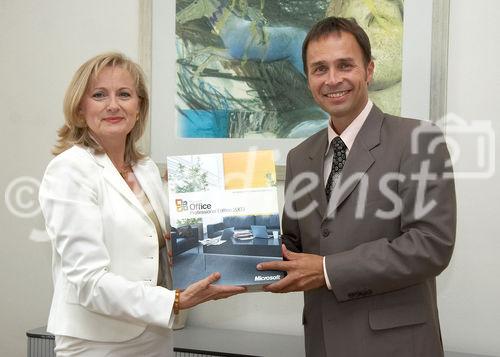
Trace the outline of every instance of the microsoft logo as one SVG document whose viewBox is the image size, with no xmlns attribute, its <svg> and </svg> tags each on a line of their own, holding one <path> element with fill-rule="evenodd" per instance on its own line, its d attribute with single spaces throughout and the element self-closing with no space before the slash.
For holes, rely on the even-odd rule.
<svg viewBox="0 0 500 357">
<path fill-rule="evenodd" d="M 175 202 L 177 212 L 181 212 L 189 210 L 188 209 L 188 202 L 181 199 L 176 199 Z"/>
<path fill-rule="evenodd" d="M 265 276 L 259 275 L 257 276 L 255 276 L 254 281 L 258 282 L 261 281 L 267 281 L 278 280 L 282 277 L 279 275 L 269 276 Z"/>
</svg>

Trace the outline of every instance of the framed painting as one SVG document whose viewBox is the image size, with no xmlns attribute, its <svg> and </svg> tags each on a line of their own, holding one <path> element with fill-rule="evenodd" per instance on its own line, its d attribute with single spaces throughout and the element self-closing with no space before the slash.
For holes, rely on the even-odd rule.
<svg viewBox="0 0 500 357">
<path fill-rule="evenodd" d="M 156 0 L 142 0 L 141 5 L 141 58 L 151 80 L 152 98 L 150 135 L 145 144 L 150 148 L 151 155 L 156 162 L 166 162 L 166 155 L 175 155 L 255 150 L 274 150 L 277 164 L 284 164 L 288 151 L 306 138 L 327 125 L 328 116 L 316 106 L 308 90 L 301 59 L 301 45 L 307 31 L 314 22 L 328 15 L 354 17 L 370 36 L 376 65 L 375 77 L 370 87 L 370 98 L 388 113 L 427 120 L 436 120 L 446 112 L 446 76 L 449 0 L 436 2 L 431 0 L 187 0 L 168 1 Z"/>
</svg>

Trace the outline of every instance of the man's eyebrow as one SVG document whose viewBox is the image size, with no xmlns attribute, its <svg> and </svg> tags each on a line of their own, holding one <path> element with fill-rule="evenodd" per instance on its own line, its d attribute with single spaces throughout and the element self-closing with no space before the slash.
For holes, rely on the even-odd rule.
<svg viewBox="0 0 500 357">
<path fill-rule="evenodd" d="M 344 57 L 346 58 L 341 58 L 336 61 L 343 62 L 354 62 L 354 58 L 350 57 Z"/>
<path fill-rule="evenodd" d="M 342 63 L 349 62 L 353 62 L 355 61 L 354 58 L 350 57 L 344 57 L 346 58 L 341 58 L 335 59 L 334 63 L 335 62 L 344 62 Z M 328 61 L 321 60 L 320 61 L 314 62 L 311 63 L 311 66 L 314 67 L 315 67 L 326 64 L 327 62 Z"/>
<path fill-rule="evenodd" d="M 322 65 L 323 65 L 327 62 L 323 60 L 319 60 L 321 61 L 312 62 L 311 65 L 312 67 L 316 67 Z"/>
</svg>

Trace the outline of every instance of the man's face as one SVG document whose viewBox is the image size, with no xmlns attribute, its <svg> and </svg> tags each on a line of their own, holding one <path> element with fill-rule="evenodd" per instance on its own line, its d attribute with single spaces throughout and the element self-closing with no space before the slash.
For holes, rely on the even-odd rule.
<svg viewBox="0 0 500 357">
<path fill-rule="evenodd" d="M 365 65 L 361 48 L 352 34 L 344 32 L 330 34 L 308 44 L 307 55 L 308 85 L 315 100 L 322 109 L 330 114 L 332 120 L 341 120 L 348 124 L 362 111 L 368 100 L 368 83 L 372 78 L 374 67 L 373 61 Z"/>
</svg>

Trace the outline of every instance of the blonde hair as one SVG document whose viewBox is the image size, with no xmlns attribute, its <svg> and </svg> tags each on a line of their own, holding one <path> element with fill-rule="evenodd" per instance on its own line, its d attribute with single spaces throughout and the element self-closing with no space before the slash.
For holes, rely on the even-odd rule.
<svg viewBox="0 0 500 357">
<path fill-rule="evenodd" d="M 138 119 L 131 132 L 127 135 L 125 149 L 125 163 L 129 164 L 133 164 L 142 159 L 145 155 L 138 150 L 136 143 L 143 134 L 146 124 L 149 107 L 149 97 L 144 74 L 139 65 L 129 59 L 121 53 L 111 52 L 98 55 L 85 62 L 76 72 L 66 91 L 64 99 L 63 108 L 65 119 L 65 123 L 58 131 L 58 141 L 52 152 L 54 155 L 58 155 L 76 144 L 91 148 L 100 153 L 104 152 L 103 148 L 97 142 L 92 136 L 89 128 L 87 127 L 85 119 L 80 113 L 80 104 L 91 80 L 95 79 L 105 67 L 119 67 L 128 71 L 134 80 L 137 94 L 139 98 L 139 110 Z"/>
</svg>

